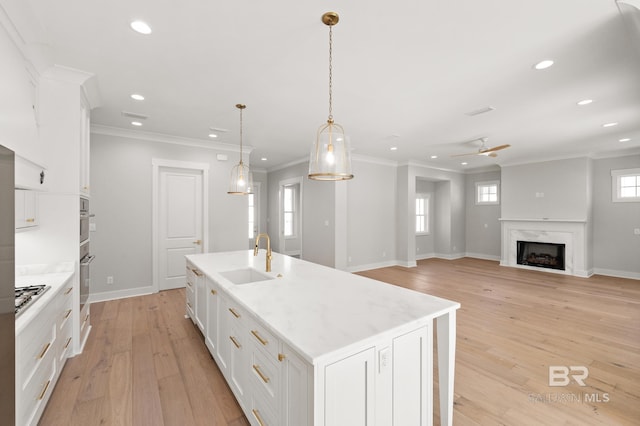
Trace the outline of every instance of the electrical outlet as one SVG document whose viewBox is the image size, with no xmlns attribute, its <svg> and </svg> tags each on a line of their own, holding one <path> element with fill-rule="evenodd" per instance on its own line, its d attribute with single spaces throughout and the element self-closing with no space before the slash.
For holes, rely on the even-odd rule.
<svg viewBox="0 0 640 426">
<path fill-rule="evenodd" d="M 108 276 L 107 279 L 107 284 L 112 284 L 114 283 L 114 279 L 113 276 Z"/>
<path fill-rule="evenodd" d="M 634 230 L 634 234 L 636 235 L 640 235 L 640 228 L 635 228 Z"/>
</svg>

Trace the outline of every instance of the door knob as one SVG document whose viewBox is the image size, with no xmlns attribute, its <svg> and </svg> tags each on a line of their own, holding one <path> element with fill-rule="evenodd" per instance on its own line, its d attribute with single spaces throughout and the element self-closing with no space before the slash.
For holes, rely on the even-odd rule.
<svg viewBox="0 0 640 426">
<path fill-rule="evenodd" d="M 200 245 L 202 241 L 201 240 L 197 240 L 192 243 L 195 244 Z"/>
</svg>

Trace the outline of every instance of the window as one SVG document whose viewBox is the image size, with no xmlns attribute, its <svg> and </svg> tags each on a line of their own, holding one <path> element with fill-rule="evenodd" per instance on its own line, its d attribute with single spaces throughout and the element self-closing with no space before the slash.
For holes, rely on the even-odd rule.
<svg viewBox="0 0 640 426">
<path fill-rule="evenodd" d="M 476 182 L 476 205 L 494 205 L 499 204 L 499 181 L 491 181 L 489 182 Z"/>
<path fill-rule="evenodd" d="M 612 202 L 640 202 L 640 168 L 637 169 L 631 169 L 613 170 L 611 171 L 612 181 Z"/>
<path fill-rule="evenodd" d="M 294 219 L 295 217 L 296 191 L 296 185 L 287 185 L 283 187 L 283 228 L 285 237 L 295 237 L 295 232 L 296 224 Z"/>
<path fill-rule="evenodd" d="M 417 194 L 416 199 L 416 223 L 415 230 L 416 234 L 429 234 L 429 194 Z"/>
</svg>

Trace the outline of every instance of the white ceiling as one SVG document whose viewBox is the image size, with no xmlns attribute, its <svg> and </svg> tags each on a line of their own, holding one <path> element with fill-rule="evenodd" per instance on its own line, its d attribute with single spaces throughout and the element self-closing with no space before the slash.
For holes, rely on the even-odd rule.
<svg viewBox="0 0 640 426">
<path fill-rule="evenodd" d="M 216 141 L 239 144 L 239 114 L 234 104 L 244 102 L 244 144 L 252 146 L 251 165 L 269 169 L 307 156 L 317 128 L 326 121 L 328 113 L 328 28 L 320 20 L 323 13 L 334 9 L 341 17 L 334 31 L 333 76 L 333 116 L 350 134 L 354 154 L 402 162 L 415 161 L 456 170 L 587 155 L 599 156 L 640 152 L 640 10 L 611 0 L 444 0 L 356 0 L 345 2 L 319 0 L 225 1 L 203 0 L 162 1 L 152 0 L 26 0 L 42 26 L 39 41 L 50 46 L 56 63 L 96 74 L 103 105 L 92 111 L 93 124 L 209 141 L 209 127 L 227 129 Z M 480 156 L 462 157 L 470 164 L 461 166 L 462 159 L 449 156 L 476 150 L 479 144 L 464 142 L 488 136 L 487 146 L 512 144 L 495 158 Z M 144 19 L 154 31 L 144 37 L 128 28 L 133 19 Z M 134 129 L 122 110 L 147 115 L 140 130 Z M 533 64 L 551 57 L 556 65 L 544 71 L 533 70 Z M 496 110 L 470 118 L 466 113 L 489 106 Z M 133 92 L 147 97 L 142 103 L 129 98 Z M 595 101 L 588 106 L 576 106 L 577 101 L 588 98 Z M 619 122 L 618 126 L 602 128 L 607 122 Z"/>
</svg>

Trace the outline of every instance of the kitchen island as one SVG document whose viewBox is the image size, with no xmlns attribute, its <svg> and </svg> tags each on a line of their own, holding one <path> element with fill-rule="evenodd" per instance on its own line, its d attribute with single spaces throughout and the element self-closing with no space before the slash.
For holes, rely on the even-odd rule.
<svg viewBox="0 0 640 426">
<path fill-rule="evenodd" d="M 441 424 L 452 424 L 455 345 L 455 317 L 458 303 L 278 254 L 273 252 L 270 272 L 265 272 L 266 254 L 262 249 L 256 257 L 251 250 L 244 251 L 187 255 L 187 313 L 202 331 L 208 347 L 252 425 L 327 425 L 425 425 L 433 423 L 433 321 L 437 328 Z"/>
</svg>

